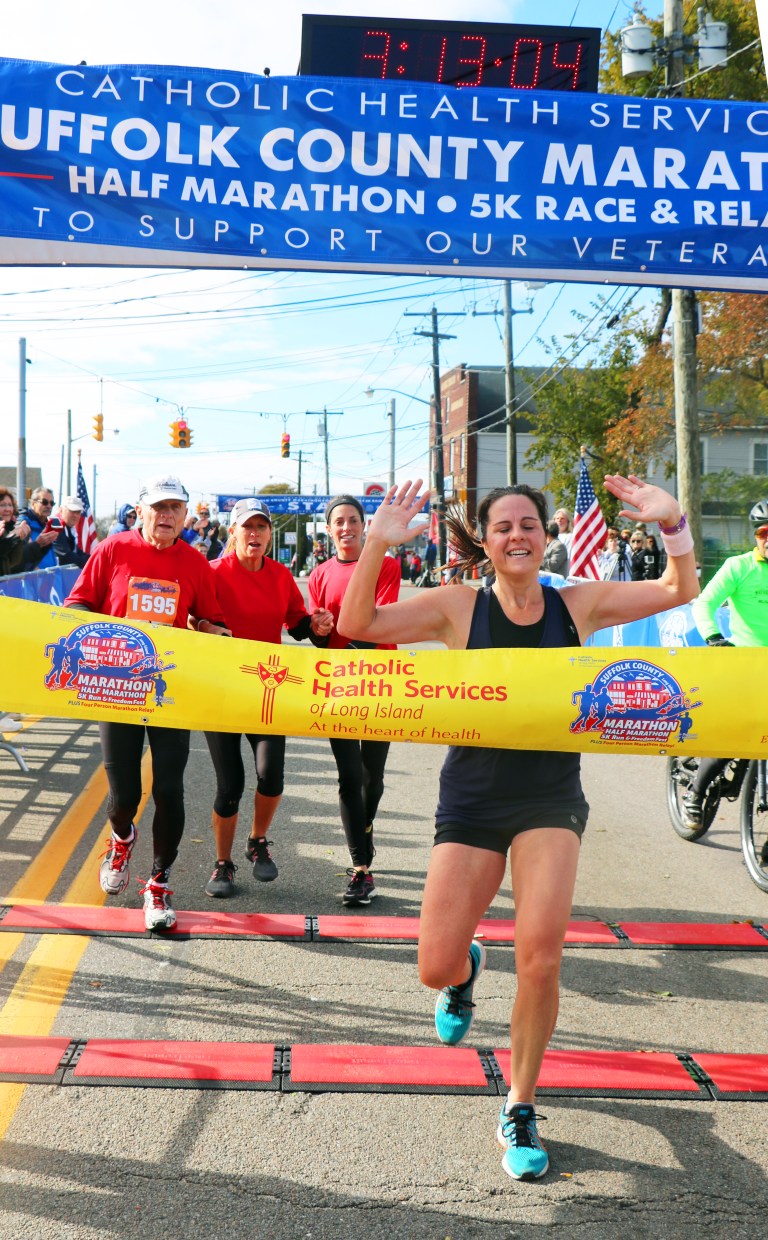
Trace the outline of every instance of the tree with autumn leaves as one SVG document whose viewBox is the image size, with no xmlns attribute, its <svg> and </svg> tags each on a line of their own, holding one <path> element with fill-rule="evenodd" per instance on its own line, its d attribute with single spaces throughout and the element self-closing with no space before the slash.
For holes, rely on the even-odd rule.
<svg viewBox="0 0 768 1240">
<path fill-rule="evenodd" d="M 604 472 L 644 473 L 650 459 L 661 456 L 674 440 L 673 356 L 667 326 L 670 290 L 660 290 L 656 307 L 604 316 L 608 323 L 596 340 L 590 360 L 576 369 L 568 362 L 573 342 L 550 341 L 553 379 L 536 392 L 535 442 L 526 459 L 534 466 L 549 462 L 552 490 L 567 504 L 575 495 L 580 444 L 590 444 L 594 465 L 592 479 L 607 518 L 612 516 L 616 504 L 599 486 Z M 730 429 L 760 426 L 768 430 L 768 299 L 765 295 L 714 292 L 699 294 L 702 324 L 696 345 L 703 434 L 716 435 Z M 768 92 L 755 5 L 747 0 L 711 0 L 707 7 L 711 19 L 728 23 L 730 61 L 721 69 L 697 76 L 693 65 L 687 89 L 691 98 L 768 100 Z M 622 79 L 619 31 L 605 35 L 599 84 L 606 93 L 664 97 L 664 77 L 661 68 L 639 79 Z M 742 506 L 747 497 L 768 489 L 766 480 L 725 472 L 703 479 L 703 499 Z M 634 7 L 652 27 L 656 40 L 663 35 L 663 18 L 649 18 L 641 0 Z M 688 34 L 693 32 L 697 19 L 696 6 L 690 6 Z"/>
</svg>

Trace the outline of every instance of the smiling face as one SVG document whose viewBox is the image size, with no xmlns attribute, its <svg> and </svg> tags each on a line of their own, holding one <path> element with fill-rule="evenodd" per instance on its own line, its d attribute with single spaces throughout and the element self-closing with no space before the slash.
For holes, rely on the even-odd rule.
<svg viewBox="0 0 768 1240">
<path fill-rule="evenodd" d="M 329 522 L 330 533 L 336 547 L 339 560 L 347 561 L 359 559 L 362 549 L 364 528 L 363 522 L 357 509 L 353 505 L 341 504 L 332 509 Z"/>
<path fill-rule="evenodd" d="M 527 495 L 504 495 L 492 503 L 488 513 L 484 548 L 498 577 L 512 574 L 516 577 L 537 574 L 543 559 L 546 543 L 545 530 L 534 502 Z"/>
<path fill-rule="evenodd" d="M 150 505 L 139 505 L 137 511 L 141 514 L 142 524 L 142 535 L 147 542 L 160 549 L 171 546 L 181 533 L 187 513 L 187 505 L 183 501 L 169 499 Z"/>
<path fill-rule="evenodd" d="M 272 530 L 269 521 L 263 516 L 256 514 L 243 523 L 234 525 L 235 551 L 239 561 L 244 567 L 254 570 L 261 568 L 263 557 L 270 548 L 272 536 Z"/>
<path fill-rule="evenodd" d="M 768 525 L 764 525 L 754 530 L 755 543 L 757 551 L 764 559 L 768 559 Z"/>
<path fill-rule="evenodd" d="M 0 521 L 9 522 L 14 519 L 15 511 L 13 499 L 7 492 L 0 497 Z"/>
</svg>

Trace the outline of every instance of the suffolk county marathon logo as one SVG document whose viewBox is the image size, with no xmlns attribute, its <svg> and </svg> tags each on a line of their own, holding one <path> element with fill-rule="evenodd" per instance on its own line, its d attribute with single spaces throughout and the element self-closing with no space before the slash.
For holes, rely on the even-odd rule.
<svg viewBox="0 0 768 1240">
<path fill-rule="evenodd" d="M 303 678 L 290 674 L 287 666 L 281 665 L 279 655 L 273 655 L 265 662 L 259 662 L 256 666 L 246 665 L 241 665 L 241 671 L 245 673 L 258 676 L 263 691 L 261 721 L 265 725 L 271 725 L 273 718 L 274 702 L 276 690 L 285 683 L 299 684 L 303 683 Z"/>
<path fill-rule="evenodd" d="M 43 683 L 50 690 L 76 691 L 77 700 L 112 705 L 126 705 L 146 707 L 152 698 L 155 706 L 160 707 L 173 701 L 166 696 L 167 682 L 164 675 L 176 665 L 163 663 L 151 639 L 145 634 L 127 625 L 95 621 L 80 626 L 67 635 L 46 646 L 45 653 L 52 663 Z"/>
<path fill-rule="evenodd" d="M 596 732 L 606 741 L 665 744 L 673 740 L 683 743 L 694 724 L 690 712 L 701 705 L 700 701 L 692 701 L 674 678 L 661 668 L 649 662 L 633 659 L 614 663 L 605 668 L 594 681 L 572 694 L 572 704 L 579 707 L 579 713 L 569 726 L 571 733 Z"/>
</svg>

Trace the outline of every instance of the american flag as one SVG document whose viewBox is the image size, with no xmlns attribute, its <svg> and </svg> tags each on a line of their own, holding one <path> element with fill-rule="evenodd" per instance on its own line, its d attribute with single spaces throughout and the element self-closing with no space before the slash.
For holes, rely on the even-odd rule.
<svg viewBox="0 0 768 1240">
<path fill-rule="evenodd" d="M 83 506 L 83 512 L 77 523 L 75 530 L 78 546 L 89 556 L 98 542 L 97 536 L 81 462 L 78 460 L 76 493 Z"/>
<path fill-rule="evenodd" d="M 570 550 L 569 575 L 596 580 L 600 579 L 597 556 L 599 551 L 606 542 L 607 528 L 587 470 L 585 459 L 582 456 L 574 516 L 574 527 Z"/>
</svg>

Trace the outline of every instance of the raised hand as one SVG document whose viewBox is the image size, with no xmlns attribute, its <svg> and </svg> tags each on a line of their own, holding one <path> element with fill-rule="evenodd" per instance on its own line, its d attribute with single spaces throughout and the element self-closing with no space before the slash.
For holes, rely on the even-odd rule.
<svg viewBox="0 0 768 1240">
<path fill-rule="evenodd" d="M 623 508 L 617 516 L 645 523 L 654 521 L 665 527 L 675 526 L 680 519 L 681 511 L 677 500 L 663 488 L 646 483 L 638 477 L 631 475 L 626 478 L 621 475 L 605 475 L 604 482 L 606 489 L 624 504 L 634 505 L 632 509 Z"/>
<path fill-rule="evenodd" d="M 384 499 L 372 518 L 368 531 L 368 536 L 380 540 L 390 546 L 395 546 L 410 540 L 424 530 L 420 527 L 408 528 L 409 524 L 422 510 L 428 501 L 429 493 L 418 496 L 423 480 L 418 478 L 413 484 L 409 479 L 399 487 L 395 486 L 389 489 Z"/>
</svg>

